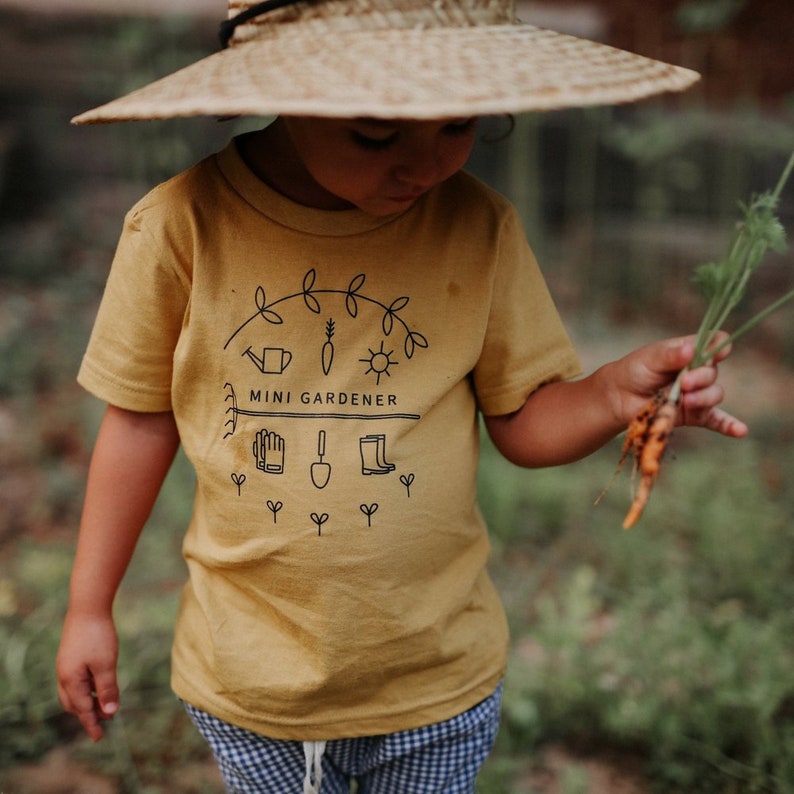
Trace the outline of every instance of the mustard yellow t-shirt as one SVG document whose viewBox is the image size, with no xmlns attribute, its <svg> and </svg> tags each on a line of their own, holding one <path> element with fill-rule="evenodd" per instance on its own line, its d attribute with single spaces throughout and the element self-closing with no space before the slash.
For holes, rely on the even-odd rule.
<svg viewBox="0 0 794 794">
<path fill-rule="evenodd" d="M 329 212 L 299 206 L 264 186 L 246 167 L 234 144 L 152 191 L 128 215 L 79 380 L 92 394 L 135 412 L 174 410 L 184 450 L 197 473 L 195 507 L 183 546 L 189 571 L 175 630 L 172 683 L 179 697 L 227 721 L 274 738 L 314 740 L 387 733 L 448 719 L 490 695 L 503 674 L 509 640 L 502 606 L 485 570 L 490 544 L 476 501 L 479 410 L 491 415 L 513 412 L 540 384 L 578 374 L 578 363 L 511 206 L 466 173 L 454 176 L 400 215 L 376 219 L 357 210 Z"/>
</svg>

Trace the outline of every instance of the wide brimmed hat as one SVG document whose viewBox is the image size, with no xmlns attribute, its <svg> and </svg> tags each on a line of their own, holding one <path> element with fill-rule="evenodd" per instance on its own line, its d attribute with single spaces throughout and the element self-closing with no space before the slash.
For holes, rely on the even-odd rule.
<svg viewBox="0 0 794 794">
<path fill-rule="evenodd" d="M 283 115 L 422 119 L 478 116 L 632 102 L 661 92 L 684 90 L 700 77 L 696 72 L 588 40 L 521 23 L 515 18 L 512 0 L 273 0 L 263 3 L 229 0 L 229 20 L 221 24 L 221 35 L 227 47 L 183 69 L 73 119 L 78 124 L 192 116 Z"/>
</svg>

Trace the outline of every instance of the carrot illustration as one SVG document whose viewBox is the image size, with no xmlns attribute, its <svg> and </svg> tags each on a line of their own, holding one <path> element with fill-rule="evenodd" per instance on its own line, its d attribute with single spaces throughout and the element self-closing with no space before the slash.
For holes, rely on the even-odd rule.
<svg viewBox="0 0 794 794">
<path fill-rule="evenodd" d="M 333 319 L 329 319 L 326 324 L 326 328 L 325 332 L 327 340 L 323 345 L 321 355 L 323 373 L 327 376 L 329 373 L 333 362 L 334 352 L 334 345 L 332 339 L 335 329 L 335 325 Z"/>
</svg>

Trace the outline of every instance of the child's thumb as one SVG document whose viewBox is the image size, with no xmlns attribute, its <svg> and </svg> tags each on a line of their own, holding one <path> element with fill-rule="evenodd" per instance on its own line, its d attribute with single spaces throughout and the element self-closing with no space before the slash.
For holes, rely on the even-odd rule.
<svg viewBox="0 0 794 794">
<path fill-rule="evenodd" d="M 97 701 L 102 715 L 106 717 L 111 717 L 119 710 L 119 693 L 115 674 L 112 672 L 95 675 L 94 679 L 94 683 Z"/>
</svg>

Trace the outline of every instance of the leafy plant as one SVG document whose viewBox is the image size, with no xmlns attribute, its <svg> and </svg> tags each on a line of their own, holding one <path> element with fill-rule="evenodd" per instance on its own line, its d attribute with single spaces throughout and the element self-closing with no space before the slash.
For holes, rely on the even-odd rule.
<svg viewBox="0 0 794 794">
<path fill-rule="evenodd" d="M 718 350 L 735 341 L 794 297 L 794 290 L 789 291 L 765 309 L 759 312 L 730 335 L 728 339 L 717 347 L 713 346 L 715 337 L 745 295 L 749 279 L 761 264 L 768 250 L 783 252 L 786 247 L 786 233 L 775 214 L 782 191 L 794 167 L 793 152 L 775 189 L 753 198 L 748 205 L 740 205 L 744 214 L 743 220 L 739 222 L 731 238 L 726 255 L 721 261 L 703 264 L 696 269 L 694 278 L 707 300 L 707 308 L 696 338 L 696 352 L 689 369 L 701 366 Z M 670 394 L 676 398 L 677 391 Z"/>
<path fill-rule="evenodd" d="M 515 567 L 524 580 L 536 583 L 522 600 L 510 600 L 514 641 L 507 681 L 500 754 L 518 764 L 503 774 L 518 774 L 520 758 L 532 759 L 535 749 L 553 741 L 596 754 L 605 748 L 611 756 L 643 757 L 647 776 L 655 792 L 780 792 L 794 790 L 794 766 L 791 755 L 794 732 L 794 617 L 783 605 L 794 599 L 794 584 L 790 583 L 794 555 L 786 495 L 774 496 L 766 488 L 762 474 L 770 443 L 749 441 L 730 457 L 718 453 L 728 441 L 716 438 L 702 442 L 715 453 L 703 459 L 680 458 L 655 506 L 658 517 L 641 536 L 615 535 L 610 529 L 615 516 L 600 510 L 585 521 L 576 508 L 576 496 L 594 487 L 605 455 L 557 479 L 560 492 L 567 493 L 568 508 L 558 528 L 556 544 L 565 554 L 542 555 L 516 538 L 497 564 L 498 581 L 510 582 L 501 569 Z M 535 473 L 529 472 L 524 487 L 531 488 Z"/>
<path fill-rule="evenodd" d="M 618 472 L 626 459 L 632 457 L 635 472 L 640 475 L 633 501 L 623 523 L 625 529 L 631 528 L 642 515 L 661 467 L 662 459 L 674 429 L 680 403 L 682 377 L 688 371 L 704 365 L 721 350 L 738 339 L 794 297 L 794 290 L 789 291 L 765 309 L 757 313 L 720 343 L 716 341 L 728 318 L 744 297 L 750 277 L 755 273 L 770 248 L 782 252 L 786 246 L 784 229 L 775 214 L 781 193 L 794 167 L 794 153 L 792 153 L 775 189 L 754 197 L 748 205 L 742 205 L 744 216 L 732 234 L 726 255 L 722 260 L 701 265 L 695 270 L 695 278 L 707 300 L 706 310 L 695 338 L 695 351 L 691 363 L 681 371 L 668 391 L 660 391 L 647 402 L 629 424 L 618 467 Z"/>
</svg>

